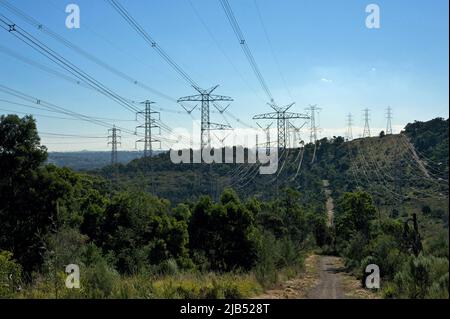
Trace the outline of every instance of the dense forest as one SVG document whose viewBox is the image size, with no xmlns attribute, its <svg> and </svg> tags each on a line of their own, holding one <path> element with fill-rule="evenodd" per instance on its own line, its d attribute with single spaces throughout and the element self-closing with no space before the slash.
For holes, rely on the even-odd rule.
<svg viewBox="0 0 450 319">
<path fill-rule="evenodd" d="M 47 149 L 41 145 L 33 117 L 0 116 L 0 298 L 240 298 L 253 296 L 282 280 L 303 272 L 305 257 L 312 251 L 343 256 L 348 269 L 363 281 L 365 265 L 374 263 L 380 266 L 382 278 L 382 296 L 388 298 L 448 298 L 448 121 L 443 119 L 408 124 L 402 134 L 379 136 L 351 141 L 338 137 L 308 144 L 302 149 L 291 149 L 280 154 L 280 168 L 276 175 L 256 175 L 257 164 L 226 165 L 172 164 L 167 153 L 82 173 L 47 163 Z M 78 264 L 81 270 L 81 289 L 64 289 L 67 264 Z M 326 197 L 323 186 L 326 179 L 329 183 L 335 203 L 335 217 L 332 225 L 327 224 Z"/>
</svg>

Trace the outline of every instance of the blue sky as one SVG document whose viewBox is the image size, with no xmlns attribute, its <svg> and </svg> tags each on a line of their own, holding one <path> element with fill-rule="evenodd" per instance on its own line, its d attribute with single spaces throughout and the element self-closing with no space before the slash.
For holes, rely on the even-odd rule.
<svg viewBox="0 0 450 319">
<path fill-rule="evenodd" d="M 396 132 L 407 123 L 416 120 L 426 120 L 439 116 L 447 118 L 449 101 L 448 0 L 421 1 L 299 0 L 257 0 L 279 67 L 272 55 L 254 0 L 229 0 L 248 44 L 274 97 L 280 104 L 297 102 L 291 111 L 302 112 L 310 104 L 317 104 L 322 108 L 319 118 L 323 136 L 344 135 L 346 116 L 350 111 L 354 117 L 354 136 L 359 135 L 362 124 L 362 108 L 371 108 L 371 125 L 375 134 L 385 126 L 385 109 L 390 104 L 394 113 L 393 125 Z M 248 64 L 218 0 L 119 0 L 123 5 L 169 55 L 198 83 L 204 88 L 220 84 L 216 94 L 229 95 L 235 99 L 229 109 L 235 116 L 255 126 L 251 119 L 254 114 L 268 112 L 267 100 Z M 124 21 L 104 0 L 37 0 L 7 0 L 12 4 L 60 35 L 133 78 L 175 98 L 196 93 Z M 73 84 L 23 63 L 5 54 L 0 49 L 0 84 L 7 86 L 87 115 L 126 120 L 117 124 L 132 129 L 136 124 L 132 113 L 98 93 Z M 110 73 L 27 24 L 0 5 L 0 12 L 34 35 L 40 40 L 117 93 L 136 101 L 152 99 L 160 108 L 183 111 L 179 105 L 156 96 Z M 104 136 L 108 135 L 105 128 L 77 121 L 38 117 L 38 129 L 42 132 Z M 61 139 L 42 137 L 50 150 L 108 149 L 104 139 Z M 58 69 L 54 64 L 34 51 L 7 32 L 0 28 L 0 45 L 47 66 Z M 70 3 L 78 4 L 81 11 L 81 29 L 69 29 L 65 27 L 65 6 Z M 192 127 L 192 118 L 183 113 L 161 112 L 161 120 L 173 127 Z M 379 4 L 381 13 L 381 29 L 369 29 L 365 27 L 366 6 L 371 3 Z M 0 113 L 12 113 L 4 110 L 45 114 L 49 113 L 0 102 Z M 123 149 L 131 149 L 135 146 L 132 137 L 124 138 Z M 213 114 L 213 122 L 225 122 L 219 115 Z M 0 99 L 18 100 L 0 92 Z M 243 126 L 228 118 L 233 127 Z M 199 112 L 194 113 L 194 117 L 199 119 Z M 302 137 L 306 138 L 308 134 L 305 130 Z"/>
</svg>

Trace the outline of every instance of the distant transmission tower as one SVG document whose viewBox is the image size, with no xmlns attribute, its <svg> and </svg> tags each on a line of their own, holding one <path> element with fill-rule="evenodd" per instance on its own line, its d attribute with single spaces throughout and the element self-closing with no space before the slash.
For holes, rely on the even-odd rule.
<svg viewBox="0 0 450 319">
<path fill-rule="evenodd" d="M 300 133 L 302 128 L 307 124 L 307 122 L 303 123 L 304 124 L 299 127 L 293 126 L 295 125 L 290 122 L 288 122 L 289 129 L 293 132 L 293 148 L 296 148 L 300 146 L 302 141 L 301 142 L 301 137 Z"/>
<path fill-rule="evenodd" d="M 386 131 L 386 135 L 391 134 L 393 134 L 392 127 L 392 108 L 389 106 L 388 106 L 386 115 L 387 121 Z"/>
<path fill-rule="evenodd" d="M 366 137 L 370 137 L 371 135 L 370 131 L 369 118 L 369 111 L 371 111 L 367 108 L 366 108 L 363 110 L 364 114 L 364 123 L 365 121 L 363 133 L 363 138 Z"/>
<path fill-rule="evenodd" d="M 318 139 L 318 131 L 320 131 L 320 127 L 317 125 L 316 124 L 316 113 L 321 109 L 316 106 L 318 105 L 311 105 L 306 109 L 309 111 L 310 117 L 310 143 L 314 143 L 315 144 Z"/>
<path fill-rule="evenodd" d="M 270 153 L 271 146 L 270 135 L 270 127 L 272 126 L 273 122 L 270 123 L 270 124 L 265 127 L 262 127 L 258 122 L 257 125 L 265 132 L 266 138 L 266 155 L 269 155 Z"/>
<path fill-rule="evenodd" d="M 120 140 L 121 136 L 117 134 L 119 133 L 120 135 L 120 130 L 115 127 L 113 124 L 113 128 L 108 130 L 108 141 L 110 138 L 110 140 L 107 145 L 112 145 L 111 158 L 111 165 L 113 165 L 117 164 L 117 146 L 121 144 Z"/>
<path fill-rule="evenodd" d="M 185 102 L 191 102 L 196 101 L 201 102 L 201 149 L 203 149 L 211 146 L 211 142 L 210 131 L 213 130 L 231 129 L 230 125 L 219 124 L 210 122 L 210 103 L 212 103 L 214 107 L 216 107 L 220 113 L 224 112 L 226 108 L 222 109 L 214 102 L 225 101 L 234 101 L 231 97 L 219 95 L 213 95 L 212 92 L 219 86 L 217 85 L 208 90 L 204 90 L 194 85 L 194 89 L 198 91 L 200 94 L 190 96 L 182 97 L 178 99 L 178 103 Z"/>
<path fill-rule="evenodd" d="M 347 126 L 348 124 L 347 130 L 347 134 L 346 139 L 348 140 L 352 140 L 353 138 L 352 127 L 353 123 L 352 119 L 352 115 L 350 112 L 347 116 Z"/>
<path fill-rule="evenodd" d="M 268 119 L 277 120 L 277 140 L 279 149 L 286 149 L 287 129 L 286 122 L 290 119 L 307 119 L 311 118 L 308 115 L 299 113 L 287 112 L 288 109 L 294 105 L 294 103 L 292 103 L 283 107 L 279 107 L 274 104 L 268 104 L 276 111 L 274 112 L 256 115 L 252 118 L 255 120 L 262 119 Z"/>
<path fill-rule="evenodd" d="M 157 113 L 159 121 L 160 112 L 152 111 L 151 105 L 155 103 L 151 101 L 147 100 L 141 103 L 145 105 L 145 109 L 136 113 L 136 119 L 141 114 L 144 118 L 144 123 L 136 127 L 136 133 L 138 129 L 144 129 L 144 138 L 137 140 L 136 143 L 144 143 L 144 157 L 152 156 L 152 143 L 158 142 L 161 143 L 159 140 L 152 138 L 152 128 L 159 128 L 154 117 Z"/>
</svg>

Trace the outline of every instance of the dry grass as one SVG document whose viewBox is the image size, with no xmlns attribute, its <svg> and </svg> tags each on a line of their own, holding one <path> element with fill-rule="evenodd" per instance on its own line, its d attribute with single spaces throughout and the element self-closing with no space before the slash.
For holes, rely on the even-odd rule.
<svg viewBox="0 0 450 319">
<path fill-rule="evenodd" d="M 381 294 L 371 290 L 365 289 L 361 286 L 361 282 L 351 275 L 347 273 L 342 273 L 342 279 L 341 283 L 347 297 L 354 299 L 381 299 Z"/>
<path fill-rule="evenodd" d="M 317 255 L 313 254 L 308 256 L 305 260 L 305 267 L 303 272 L 298 276 L 289 279 L 279 284 L 273 288 L 269 290 L 265 291 L 265 293 L 257 296 L 254 298 L 263 299 L 300 299 L 305 297 L 307 292 L 318 283 L 318 270 L 317 264 L 320 257 Z"/>
</svg>

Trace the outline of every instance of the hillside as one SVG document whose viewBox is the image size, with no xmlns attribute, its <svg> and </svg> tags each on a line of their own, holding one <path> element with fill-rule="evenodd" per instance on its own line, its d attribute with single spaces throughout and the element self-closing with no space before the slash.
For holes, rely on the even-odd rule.
<svg viewBox="0 0 450 319">
<path fill-rule="evenodd" d="M 106 167 L 96 173 L 115 181 L 116 185 L 147 191 L 175 202 L 191 199 L 207 194 L 216 198 L 225 187 L 233 187 L 242 198 L 255 197 L 265 199 L 273 198 L 279 189 L 291 187 L 300 191 L 304 200 L 303 204 L 323 208 L 325 197 L 322 188 L 322 179 L 330 180 L 333 196 L 337 199 L 344 191 L 365 190 L 374 197 L 376 205 L 384 215 L 406 214 L 406 210 L 420 211 L 423 206 L 429 206 L 444 218 L 449 209 L 446 203 L 448 196 L 447 176 L 448 172 L 448 120 L 436 119 L 428 122 L 418 122 L 407 125 L 405 131 L 400 134 L 357 139 L 347 142 L 342 137 L 318 140 L 316 151 L 313 144 L 307 144 L 303 150 L 289 149 L 281 153 L 278 173 L 271 175 L 259 175 L 257 164 L 215 164 L 211 165 L 189 164 L 172 164 L 168 153 L 163 153 L 151 159 L 136 159 L 128 164 L 115 167 Z M 426 159 L 422 154 L 430 154 Z M 316 157 L 312 163 L 314 151 Z"/>
</svg>

